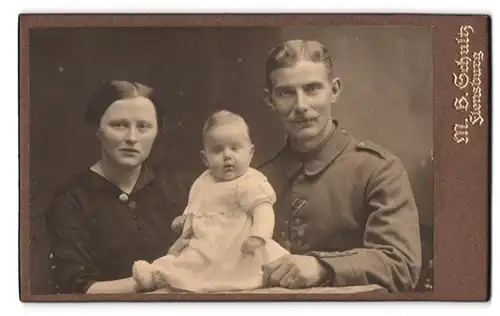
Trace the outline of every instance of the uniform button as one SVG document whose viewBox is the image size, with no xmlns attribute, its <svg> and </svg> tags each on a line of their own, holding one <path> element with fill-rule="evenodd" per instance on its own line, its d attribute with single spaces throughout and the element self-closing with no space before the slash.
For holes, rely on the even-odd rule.
<svg viewBox="0 0 500 316">
<path fill-rule="evenodd" d="M 134 220 L 137 220 L 138 218 L 137 214 L 136 216 L 135 214 L 133 217 Z"/>
<path fill-rule="evenodd" d="M 138 225 L 137 228 L 138 230 L 142 230 L 143 226 L 142 225 Z"/>
<path fill-rule="evenodd" d="M 302 222 L 299 218 L 295 218 L 292 222 L 292 224 L 297 226 L 301 224 Z"/>
<path fill-rule="evenodd" d="M 131 209 L 135 209 L 136 207 L 136 202 L 135 201 L 131 201 L 129 204 L 129 206 Z"/>
<path fill-rule="evenodd" d="M 288 237 L 288 236 L 287 232 L 281 232 L 281 237 L 285 239 Z"/>
<path fill-rule="evenodd" d="M 146 235 L 144 238 L 144 241 L 148 241 L 148 237 Z"/>
<path fill-rule="evenodd" d="M 292 250 L 291 249 L 291 242 L 287 240 L 286 240 L 281 243 L 282 247 L 286 249 L 288 251 Z"/>
</svg>

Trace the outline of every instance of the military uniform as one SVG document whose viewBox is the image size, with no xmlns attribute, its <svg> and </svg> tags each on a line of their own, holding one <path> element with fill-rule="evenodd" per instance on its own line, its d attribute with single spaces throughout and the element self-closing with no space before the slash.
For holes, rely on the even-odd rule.
<svg viewBox="0 0 500 316">
<path fill-rule="evenodd" d="M 344 286 L 378 284 L 393 292 L 402 291 L 411 291 L 417 283 L 421 266 L 421 253 L 418 211 L 406 172 L 400 160 L 389 152 L 371 142 L 359 142 L 352 137 L 334 121 L 336 126 L 320 147 L 313 152 L 302 154 L 294 153 L 287 145 L 272 159 L 260 168 L 273 186 L 277 195 L 277 201 L 275 205 L 276 219 L 274 238 L 292 253 L 312 255 L 329 268 L 330 276 L 325 285 L 330 286 Z"/>
</svg>

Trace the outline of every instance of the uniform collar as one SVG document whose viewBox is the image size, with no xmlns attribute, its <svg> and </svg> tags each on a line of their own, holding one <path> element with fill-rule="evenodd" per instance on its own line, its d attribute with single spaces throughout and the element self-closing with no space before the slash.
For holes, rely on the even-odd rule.
<svg viewBox="0 0 500 316">
<path fill-rule="evenodd" d="M 334 127 L 322 144 L 312 151 L 305 153 L 299 153 L 292 150 L 287 140 L 285 148 L 287 158 L 284 162 L 286 176 L 290 178 L 298 172 L 303 166 L 304 170 L 304 174 L 308 176 L 314 176 L 322 171 L 336 158 L 343 152 L 349 143 L 351 138 L 348 134 L 347 131 L 340 126 L 337 120 L 333 120 Z"/>
</svg>

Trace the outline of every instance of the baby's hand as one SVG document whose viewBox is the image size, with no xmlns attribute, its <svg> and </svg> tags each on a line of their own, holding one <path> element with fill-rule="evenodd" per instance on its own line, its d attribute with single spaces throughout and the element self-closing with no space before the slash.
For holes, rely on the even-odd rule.
<svg viewBox="0 0 500 316">
<path fill-rule="evenodd" d="M 170 254 L 177 257 L 183 249 L 184 249 L 189 245 L 190 241 L 189 239 L 181 238 L 180 237 L 169 249 L 168 254 Z"/>
<path fill-rule="evenodd" d="M 182 232 L 184 224 L 187 218 L 187 216 L 186 215 L 182 215 L 177 217 L 173 220 L 171 227 L 173 231 L 180 234 Z"/>
<path fill-rule="evenodd" d="M 254 254 L 257 249 L 261 247 L 265 244 L 265 242 L 262 238 L 253 236 L 249 236 L 243 243 L 241 247 L 241 251 L 246 254 Z"/>
</svg>

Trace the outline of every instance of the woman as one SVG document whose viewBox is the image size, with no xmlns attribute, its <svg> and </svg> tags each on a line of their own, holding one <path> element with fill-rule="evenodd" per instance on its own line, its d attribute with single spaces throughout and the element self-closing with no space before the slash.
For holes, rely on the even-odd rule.
<svg viewBox="0 0 500 316">
<path fill-rule="evenodd" d="M 96 92 L 87 107 L 86 122 L 96 128 L 96 134 L 101 146 L 101 159 L 75 177 L 54 196 L 47 213 L 47 221 L 54 263 L 53 267 L 59 293 L 125 293 L 136 292 L 136 282 L 131 278 L 133 262 L 137 260 L 151 261 L 165 254 L 177 236 L 169 228 L 174 217 L 182 213 L 186 197 L 180 183 L 171 174 L 159 176 L 146 161 L 157 135 L 163 125 L 163 110 L 153 99 L 153 90 L 145 85 L 123 81 L 111 81 Z"/>
</svg>

